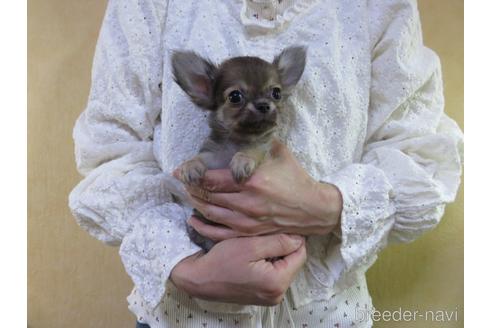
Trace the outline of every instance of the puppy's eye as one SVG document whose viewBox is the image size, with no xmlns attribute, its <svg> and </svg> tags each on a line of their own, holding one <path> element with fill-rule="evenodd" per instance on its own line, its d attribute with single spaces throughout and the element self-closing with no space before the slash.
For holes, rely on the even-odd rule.
<svg viewBox="0 0 492 328">
<path fill-rule="evenodd" d="M 272 97 L 276 100 L 280 100 L 281 98 L 281 89 L 277 87 L 276 87 L 272 89 Z"/>
<path fill-rule="evenodd" d="M 241 102 L 243 98 L 243 97 L 242 93 L 238 90 L 234 90 L 230 92 L 228 96 L 230 102 L 234 104 L 237 104 Z"/>
</svg>

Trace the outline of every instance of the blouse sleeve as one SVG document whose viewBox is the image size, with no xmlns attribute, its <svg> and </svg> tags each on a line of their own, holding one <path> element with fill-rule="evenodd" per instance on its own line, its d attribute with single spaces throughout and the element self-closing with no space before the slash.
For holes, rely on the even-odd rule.
<svg viewBox="0 0 492 328">
<path fill-rule="evenodd" d="M 172 179 L 169 175 L 163 173 L 154 155 L 158 138 L 153 136 L 160 131 L 159 117 L 161 109 L 161 93 L 159 85 L 162 78 L 162 26 L 166 9 L 164 1 L 140 0 L 110 0 L 99 36 L 93 65 L 91 90 L 87 106 L 77 121 L 73 132 L 77 167 L 84 178 L 70 194 L 69 205 L 78 224 L 96 238 L 110 245 L 120 246 L 120 254 L 125 267 L 141 296 L 154 308 L 165 293 L 165 283 L 174 265 L 185 257 L 197 252 L 199 248 L 192 243 L 186 233 L 185 221 L 187 217 L 186 209 L 174 202 L 169 191 Z"/>
<path fill-rule="evenodd" d="M 436 54 L 423 45 L 417 6 L 415 0 L 374 0 L 370 7 L 373 30 L 372 78 L 366 142 L 361 161 L 349 165 L 322 180 L 338 186 L 343 198 L 343 209 L 341 217 L 340 242 L 325 257 L 309 259 L 308 268 L 321 286 L 332 287 L 358 269 L 370 266 L 374 261 L 378 252 L 390 242 L 401 243 L 411 242 L 437 225 L 443 214 L 445 204 L 453 201 L 460 183 L 461 170 L 462 134 L 456 123 L 447 117 L 443 111 L 444 105 L 440 61 Z"/>
</svg>

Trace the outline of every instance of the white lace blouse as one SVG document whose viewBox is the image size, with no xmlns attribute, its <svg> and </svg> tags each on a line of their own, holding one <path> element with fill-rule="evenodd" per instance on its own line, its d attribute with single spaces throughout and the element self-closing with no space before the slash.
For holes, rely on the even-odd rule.
<svg viewBox="0 0 492 328">
<path fill-rule="evenodd" d="M 247 0 L 243 1 L 219 0 L 110 0 L 97 45 L 92 75 L 92 87 L 87 107 L 77 121 L 74 131 L 77 166 L 84 178 L 71 193 L 69 203 L 77 222 L 93 236 L 110 245 L 119 245 L 122 260 L 147 308 L 155 308 L 161 301 L 170 272 L 176 263 L 199 250 L 188 237 L 184 226 L 191 210 L 174 202 L 171 193 L 180 194 L 180 185 L 169 175 L 180 163 L 196 154 L 203 138 L 208 134 L 206 113 L 195 107 L 172 80 L 169 59 L 173 49 L 193 50 L 217 63 L 231 56 L 252 55 L 269 60 L 289 45 L 305 45 L 309 49 L 306 70 L 282 117 L 280 136 L 311 176 L 318 180 L 335 184 L 344 196 L 340 232 L 321 237 L 308 237 L 308 261 L 291 288 L 293 300 L 299 306 L 315 300 L 324 300 L 354 283 L 374 261 L 378 252 L 389 242 L 409 242 L 437 225 L 443 213 L 445 203 L 453 201 L 460 182 L 462 135 L 456 124 L 445 115 L 440 65 L 437 55 L 423 45 L 416 0 Z"/>
</svg>

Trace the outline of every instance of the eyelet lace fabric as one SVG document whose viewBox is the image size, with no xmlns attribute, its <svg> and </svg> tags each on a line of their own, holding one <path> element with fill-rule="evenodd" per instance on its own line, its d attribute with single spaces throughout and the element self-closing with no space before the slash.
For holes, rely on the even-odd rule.
<svg viewBox="0 0 492 328">
<path fill-rule="evenodd" d="M 329 299 L 364 280 L 364 273 L 376 259 L 378 251 L 391 242 L 409 242 L 438 225 L 446 203 L 453 201 L 460 182 L 462 145 L 462 134 L 456 124 L 445 115 L 440 64 L 437 55 L 423 45 L 416 0 L 352 1 L 245 1 L 199 0 L 182 2 L 158 0 L 110 0 L 100 33 L 93 66 L 91 91 L 86 108 L 77 121 L 74 131 L 76 165 L 85 178 L 71 192 L 69 203 L 77 222 L 94 237 L 110 245 L 119 246 L 123 264 L 135 284 L 135 291 L 129 298 L 134 313 L 153 322 L 164 319 L 166 286 L 171 270 L 176 263 L 200 249 L 188 239 L 184 225 L 191 208 L 176 201 L 182 190 L 170 173 L 185 160 L 195 155 L 203 139 L 208 133 L 207 114 L 194 106 L 172 80 L 169 58 L 174 49 L 191 49 L 217 63 L 232 56 L 253 55 L 269 60 L 286 47 L 300 44 L 308 47 L 308 59 L 304 74 L 281 118 L 279 137 L 314 179 L 336 185 L 342 193 L 344 203 L 340 230 L 326 236 L 308 237 L 308 261 L 289 290 L 289 302 L 298 307 Z M 255 312 L 255 308 L 229 309 L 224 312 Z M 260 6 L 262 10 L 256 20 L 255 13 Z M 204 305 L 219 309 L 219 304 Z"/>
<path fill-rule="evenodd" d="M 269 0 L 244 0 L 243 6 L 241 12 L 241 21 L 247 28 L 270 29 L 279 29 L 283 28 L 295 18 L 308 11 L 320 1 L 318 0 L 277 0 L 273 1 Z"/>
</svg>

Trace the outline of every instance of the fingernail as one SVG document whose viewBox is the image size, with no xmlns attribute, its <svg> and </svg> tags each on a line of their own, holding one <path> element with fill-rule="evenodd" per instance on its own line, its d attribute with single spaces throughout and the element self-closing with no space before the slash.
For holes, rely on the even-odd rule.
<svg viewBox="0 0 492 328">
<path fill-rule="evenodd" d="M 304 237 L 299 235 L 290 235 L 290 238 L 294 241 L 296 245 L 301 245 L 304 241 Z"/>
</svg>

